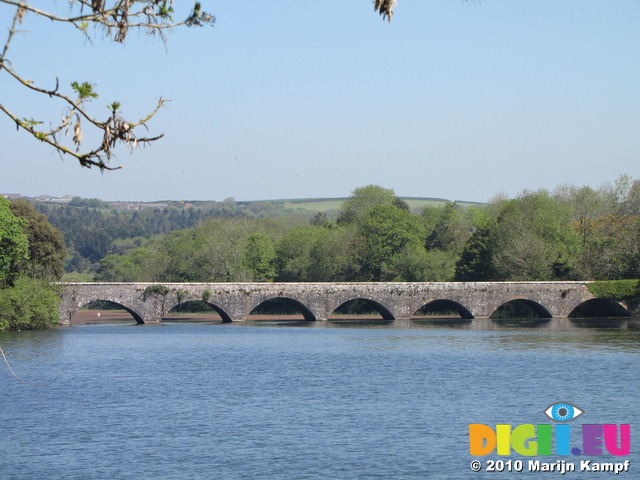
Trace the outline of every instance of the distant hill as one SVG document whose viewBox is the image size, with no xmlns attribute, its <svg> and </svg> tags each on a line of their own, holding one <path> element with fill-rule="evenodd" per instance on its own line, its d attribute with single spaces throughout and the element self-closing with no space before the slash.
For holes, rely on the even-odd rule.
<svg viewBox="0 0 640 480">
<path fill-rule="evenodd" d="M 103 201 L 95 198 L 89 199 L 68 196 L 61 199 L 48 196 L 42 196 L 32 199 L 42 213 L 50 217 L 50 221 L 59 228 L 55 213 L 59 208 L 86 209 L 106 213 L 118 211 L 124 214 L 146 211 L 145 219 L 153 212 L 153 216 L 159 218 L 162 225 L 149 231 L 145 227 L 143 236 L 170 231 L 176 229 L 192 227 L 206 218 L 215 217 L 275 218 L 289 216 L 296 216 L 310 218 L 321 212 L 327 215 L 329 220 L 336 220 L 341 204 L 349 197 L 262 200 L 240 201 L 230 198 L 220 201 L 179 201 L 169 200 L 150 202 Z M 406 202 L 414 213 L 420 213 L 421 209 L 427 206 L 442 206 L 450 200 L 441 198 L 427 197 L 399 197 Z M 483 204 L 478 202 L 456 201 L 463 209 Z M 180 214 L 179 220 L 176 215 Z"/>
<path fill-rule="evenodd" d="M 319 212 L 325 213 L 330 217 L 337 214 L 341 204 L 349 197 L 260 200 L 240 201 L 230 198 L 220 201 L 185 201 L 165 200 L 158 202 L 105 201 L 96 198 L 88 199 L 77 197 L 68 196 L 58 198 L 47 195 L 31 198 L 22 196 L 18 194 L 2 194 L 8 198 L 24 198 L 40 204 L 49 204 L 68 205 L 72 207 L 87 207 L 97 209 L 107 209 L 136 211 L 137 210 L 164 210 L 168 208 L 187 209 L 193 208 L 200 209 L 213 213 L 220 210 L 224 206 L 224 210 L 234 210 L 238 208 L 246 213 L 250 212 L 255 216 L 272 216 L 276 217 L 294 214 L 312 215 Z M 416 212 L 427 206 L 440 206 L 451 200 L 434 197 L 399 197 L 408 204 L 412 211 Z M 463 201 L 454 201 L 463 208 L 482 205 L 482 202 Z M 219 216 L 227 216 L 223 214 Z"/>
<path fill-rule="evenodd" d="M 273 202 L 283 202 L 284 206 L 300 210 L 306 210 L 312 212 L 323 212 L 330 216 L 337 213 L 342 203 L 348 197 L 342 197 L 338 198 L 322 198 L 300 199 L 292 199 L 278 200 Z M 427 206 L 441 206 L 450 200 L 440 198 L 428 197 L 399 197 L 407 203 L 412 211 L 417 211 Z M 456 201 L 457 204 L 464 208 L 481 205 L 483 204 L 479 202 Z"/>
</svg>

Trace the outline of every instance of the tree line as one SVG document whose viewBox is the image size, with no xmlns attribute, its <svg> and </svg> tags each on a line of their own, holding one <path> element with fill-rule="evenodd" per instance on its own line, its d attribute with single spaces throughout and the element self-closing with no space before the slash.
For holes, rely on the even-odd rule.
<svg viewBox="0 0 640 480">
<path fill-rule="evenodd" d="M 182 202 L 170 202 L 165 209 L 123 210 L 115 210 L 108 204 L 98 199 L 86 199 L 75 197 L 67 205 L 61 205 L 39 202 L 34 203 L 35 209 L 46 216 L 50 223 L 64 234 L 68 254 L 65 259 L 65 271 L 75 273 L 87 280 L 92 278 L 101 260 L 109 254 L 123 254 L 144 244 L 153 236 L 194 227 L 211 218 L 249 218 L 276 217 L 294 214 L 296 210 L 285 206 L 284 201 L 244 202 L 236 202 L 232 197 L 220 202 L 198 202 L 187 209 Z"/>
<path fill-rule="evenodd" d="M 335 222 L 320 213 L 304 224 L 289 218 L 208 218 L 194 227 L 150 238 L 126 252 L 109 254 L 100 261 L 95 277 L 97 281 L 218 282 L 253 281 L 449 281 L 605 280 L 640 278 L 640 182 L 624 175 L 613 184 L 606 184 L 599 188 L 563 186 L 551 191 L 526 191 L 512 199 L 497 197 L 486 205 L 463 209 L 454 202 L 413 212 L 392 190 L 374 185 L 357 188 L 343 203 Z"/>
</svg>

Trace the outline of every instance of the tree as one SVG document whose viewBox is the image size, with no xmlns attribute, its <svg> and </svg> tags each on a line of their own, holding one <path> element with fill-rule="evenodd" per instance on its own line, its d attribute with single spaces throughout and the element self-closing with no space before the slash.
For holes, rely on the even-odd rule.
<svg viewBox="0 0 640 480">
<path fill-rule="evenodd" d="M 360 224 L 364 220 L 368 213 L 374 206 L 381 205 L 391 205 L 398 200 L 392 189 L 388 189 L 375 185 L 368 185 L 366 186 L 357 188 L 352 192 L 351 196 L 344 201 L 340 207 L 337 223 L 341 225 L 348 224 Z"/>
<path fill-rule="evenodd" d="M 425 221 L 428 232 L 426 240 L 426 245 L 427 249 L 439 249 L 445 251 L 454 251 L 459 252 L 469 236 L 469 229 L 462 213 L 458 205 L 454 202 L 446 202 L 445 206 L 440 208 L 430 207 L 425 208 L 422 216 Z"/>
<path fill-rule="evenodd" d="M 158 262 L 154 261 L 157 255 L 156 251 L 145 247 L 141 247 L 131 251 L 126 255 L 118 255 L 114 254 L 108 255 L 101 260 L 94 279 L 95 281 L 118 282 L 127 282 L 158 281 L 162 279 L 158 271 L 154 269 Z"/>
<path fill-rule="evenodd" d="M 158 248 L 165 254 L 166 262 L 162 273 L 161 280 L 169 282 L 183 282 L 214 281 L 211 275 L 209 265 L 210 259 L 202 259 L 202 238 L 196 229 L 191 229 L 172 232 L 162 239 Z"/>
<path fill-rule="evenodd" d="M 325 212 L 319 212 L 314 215 L 310 221 L 310 225 L 317 226 L 327 227 L 331 224 L 330 223 L 327 216 Z"/>
<path fill-rule="evenodd" d="M 250 280 L 250 273 L 243 263 L 248 238 L 253 232 L 255 223 L 247 219 L 212 219 L 197 228 L 197 242 L 201 249 L 194 258 L 194 263 L 204 266 L 205 276 L 202 281 L 221 281 L 225 282 L 246 281 Z"/>
<path fill-rule="evenodd" d="M 13 287 L 0 289 L 0 330 L 14 330 L 45 329 L 54 327 L 59 322 L 59 313 L 58 306 L 60 302 L 60 297 L 53 285 L 37 279 L 32 279 L 25 276 L 21 276 L 16 279 Z"/>
<path fill-rule="evenodd" d="M 621 206 L 621 210 L 624 215 L 635 216 L 640 216 L 640 180 L 635 180 L 626 195 L 622 202 Z"/>
<path fill-rule="evenodd" d="M 357 254 L 360 244 L 358 231 L 355 226 L 348 225 L 333 229 L 324 229 L 324 233 L 314 245 L 311 251 L 312 267 L 309 281 L 353 281 L 358 280 L 359 268 L 357 261 Z"/>
<path fill-rule="evenodd" d="M 28 259 L 24 259 L 16 265 L 16 269 L 32 278 L 38 278 L 46 280 L 59 280 L 64 272 L 64 261 L 67 252 L 64 239 L 60 231 L 54 228 L 48 221 L 45 215 L 38 213 L 28 201 L 18 199 L 10 203 L 11 210 L 17 217 L 22 218 L 25 222 L 24 230 L 28 238 Z"/>
<path fill-rule="evenodd" d="M 390 262 L 383 265 L 381 272 L 381 280 L 386 281 L 427 282 L 443 282 L 452 280 L 455 273 L 455 264 L 457 257 L 454 253 L 435 249 L 427 251 L 421 245 L 411 244 L 406 246 L 399 252 L 391 258 Z"/>
<path fill-rule="evenodd" d="M 495 249 L 495 240 L 493 234 L 495 227 L 487 224 L 478 228 L 471 236 L 466 243 L 459 259 L 456 265 L 455 278 L 458 281 L 488 281 L 497 278 L 493 262 L 493 256 Z"/>
<path fill-rule="evenodd" d="M 23 219 L 16 217 L 11 210 L 9 201 L 3 197 L 0 197 L 0 289 L 11 283 L 16 274 L 16 265 L 19 263 L 28 259 L 28 252 L 29 246 L 28 237 L 23 229 L 26 223 Z"/>
<path fill-rule="evenodd" d="M 570 207 L 554 199 L 545 191 L 525 192 L 515 199 L 509 200 L 500 199 L 489 209 L 493 218 L 478 228 L 466 244 L 456 267 L 456 279 L 462 281 L 505 280 L 519 281 L 538 280 L 571 279 L 575 277 L 575 265 L 580 243 L 578 232 L 571 227 L 572 211 Z"/>
<path fill-rule="evenodd" d="M 495 247 L 492 258 L 493 266 L 500 280 L 549 280 L 570 277 L 568 262 L 573 261 L 579 240 L 576 232 L 571 226 L 571 210 L 558 203 L 545 190 L 536 192 L 525 192 L 517 198 L 502 204 L 492 234 Z"/>
<path fill-rule="evenodd" d="M 265 233 L 254 233 L 248 236 L 243 262 L 245 267 L 252 274 L 252 281 L 256 281 L 260 282 L 271 281 L 275 278 L 275 264 L 276 252 L 272 241 Z"/>
<path fill-rule="evenodd" d="M 613 194 L 610 189 L 605 187 L 595 190 L 590 187 L 586 186 L 579 188 L 571 186 L 564 186 L 554 191 L 554 198 L 570 206 L 573 211 L 573 219 L 576 229 L 582 238 L 582 243 L 586 245 L 591 234 L 591 227 L 592 221 L 600 217 L 613 212 L 615 204 L 615 199 Z"/>
<path fill-rule="evenodd" d="M 59 233 L 39 214 L 28 204 L 21 202 L 12 205 L 4 198 L 0 196 L 0 330 L 15 330 L 51 327 L 57 323 L 60 298 L 51 286 L 41 279 L 54 277 L 62 272 L 62 258 L 64 254 L 64 243 Z"/>
<path fill-rule="evenodd" d="M 98 97 L 94 84 L 87 81 L 73 81 L 67 90 L 55 82 L 55 87 L 43 87 L 21 75 L 18 61 L 10 56 L 10 47 L 21 25 L 28 16 L 42 17 L 60 25 L 72 25 L 90 40 L 90 27 L 100 29 L 105 37 L 116 43 L 124 43 L 130 30 L 143 31 L 150 35 L 158 35 L 164 39 L 164 33 L 180 26 L 192 27 L 214 24 L 215 17 L 203 11 L 199 2 L 195 2 L 185 19 L 177 22 L 173 20 L 174 11 L 173 0 L 71 0 L 67 2 L 53 3 L 50 11 L 45 11 L 24 0 L 0 0 L 0 5 L 16 9 L 8 26 L 9 34 L 0 53 L 0 74 L 5 73 L 20 85 L 43 100 L 56 100 L 63 106 L 61 120 L 56 124 L 43 127 L 43 122 L 35 119 L 32 113 L 14 113 L 15 106 L 9 106 L 9 98 L 0 98 L 0 110 L 14 122 L 17 128 L 30 134 L 36 139 L 52 146 L 61 156 L 68 155 L 76 158 L 82 166 L 111 170 L 109 163 L 116 145 L 123 145 L 132 150 L 142 144 L 147 144 L 160 139 L 162 135 L 138 137 L 138 133 L 166 102 L 161 97 L 155 107 L 149 114 L 135 121 L 127 120 L 121 116 L 121 105 L 117 100 L 108 105 L 109 113 L 106 118 L 100 119 L 89 111 L 90 102 Z M 98 139 L 94 145 L 84 148 L 82 139 L 87 137 L 84 130 L 89 125 L 96 130 Z M 58 14 L 64 5 L 67 14 Z M 70 141 L 65 139 L 69 133 L 73 133 Z"/>
<path fill-rule="evenodd" d="M 362 275 L 362 280 L 369 281 L 382 281 L 382 273 L 388 265 L 392 263 L 394 257 L 408 246 L 422 246 L 423 230 L 418 218 L 407 211 L 392 205 L 377 205 L 371 209 L 359 229 L 362 240 L 362 249 L 359 255 L 359 259 Z"/>
<path fill-rule="evenodd" d="M 320 244 L 322 244 L 330 231 L 326 228 L 318 226 L 296 227 L 287 232 L 279 242 L 276 247 L 276 257 L 277 279 L 280 281 L 291 281 L 295 282 L 300 281 L 323 280 L 317 277 L 319 265 L 315 264 L 312 252 L 318 250 Z"/>
<path fill-rule="evenodd" d="M 579 258 L 577 268 L 582 278 L 601 280 L 634 279 L 640 277 L 640 217 L 633 216 L 607 215 L 592 221 L 589 227 L 592 232 L 589 241 L 584 247 Z"/>
</svg>

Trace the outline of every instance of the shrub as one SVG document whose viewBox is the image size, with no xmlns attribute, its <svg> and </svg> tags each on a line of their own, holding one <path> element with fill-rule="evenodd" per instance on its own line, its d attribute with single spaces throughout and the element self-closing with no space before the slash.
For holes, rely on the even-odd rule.
<svg viewBox="0 0 640 480">
<path fill-rule="evenodd" d="M 16 330 L 45 329 L 55 327 L 59 321 L 59 305 L 61 300 L 55 286 L 50 283 L 25 277 L 17 277 L 13 287 L 0 290 L 0 330 Z"/>
<path fill-rule="evenodd" d="M 144 297 L 155 294 L 156 295 L 161 295 L 165 296 L 170 293 L 170 289 L 167 287 L 163 285 L 154 285 L 146 288 L 144 292 Z"/>
<path fill-rule="evenodd" d="M 615 280 L 611 281 L 598 281 L 589 283 L 586 285 L 589 290 L 595 297 L 618 300 L 636 299 L 640 299 L 640 280 Z"/>
<path fill-rule="evenodd" d="M 175 293 L 177 293 L 178 303 L 181 304 L 186 297 L 188 292 L 185 290 L 179 290 Z"/>
</svg>

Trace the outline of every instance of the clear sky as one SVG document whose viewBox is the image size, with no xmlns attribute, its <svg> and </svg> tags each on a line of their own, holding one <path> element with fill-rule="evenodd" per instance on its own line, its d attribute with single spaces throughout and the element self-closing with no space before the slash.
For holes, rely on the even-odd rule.
<svg viewBox="0 0 640 480">
<path fill-rule="evenodd" d="M 126 46 L 110 44 L 98 34 L 90 44 L 74 29 L 27 17 L 9 55 L 16 69 L 43 86 L 67 85 L 74 80 L 95 82 L 100 97 L 92 103 L 94 113 L 107 117 L 106 104 L 119 99 L 127 117 L 139 117 L 151 110 L 160 96 L 172 100 L 149 124 L 150 134 L 165 133 L 165 139 L 130 155 L 122 150 L 112 164 L 125 167 L 115 172 L 81 169 L 73 158 L 62 159 L 47 146 L 18 131 L 7 117 L 0 117 L 0 193 L 70 195 L 109 200 L 246 200 L 348 196 L 354 188 L 372 183 L 394 189 L 399 196 L 439 197 L 454 200 L 486 201 L 500 192 L 513 197 L 525 189 L 552 188 L 561 184 L 598 186 L 625 174 L 640 179 L 640 0 L 400 0 L 391 24 L 374 13 L 371 0 L 205 0 L 202 5 L 218 18 L 214 28 L 176 30 L 166 45 L 132 32 Z M 43 110 L 0 73 L 0 101 L 18 114 L 48 120 L 62 114 L 62 105 Z M 2 33 L 13 10 L 0 6 Z"/>
</svg>

